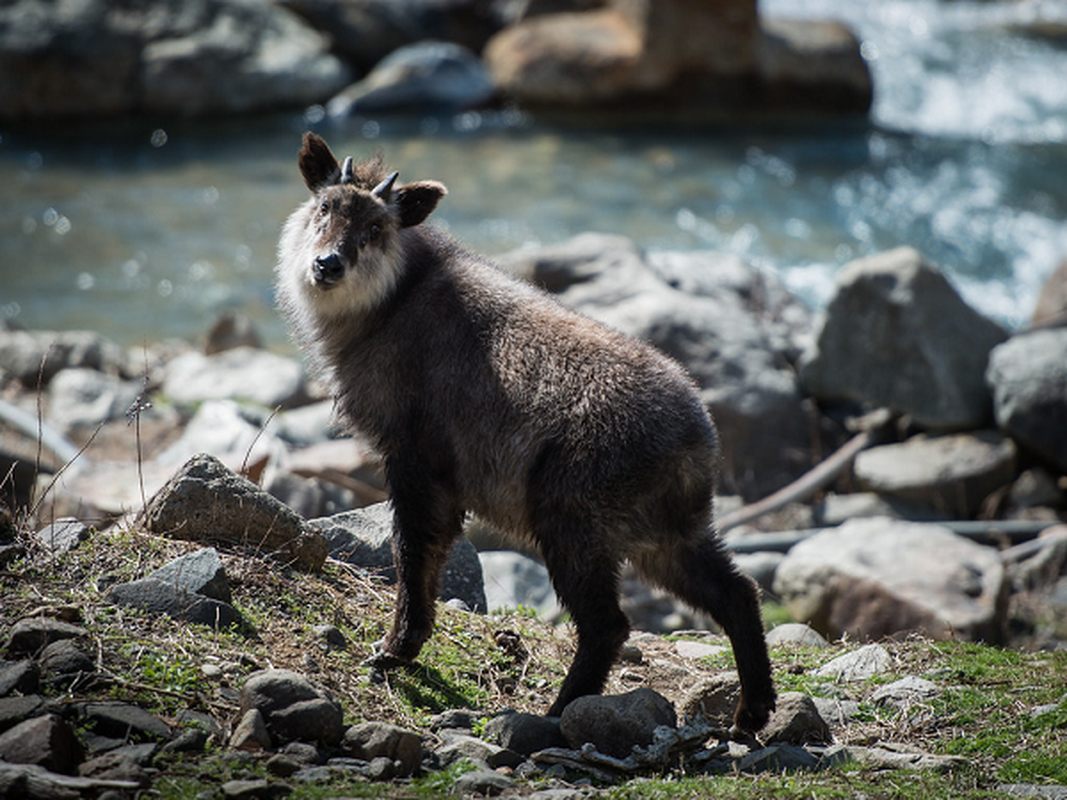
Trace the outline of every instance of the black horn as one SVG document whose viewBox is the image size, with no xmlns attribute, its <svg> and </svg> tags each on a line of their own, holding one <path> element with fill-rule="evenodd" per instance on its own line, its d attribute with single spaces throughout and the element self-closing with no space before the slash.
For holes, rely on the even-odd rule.
<svg viewBox="0 0 1067 800">
<path fill-rule="evenodd" d="M 340 182 L 341 184 L 350 183 L 354 183 L 353 164 L 353 160 L 351 156 L 348 156 L 344 161 L 341 173 Z"/>
<path fill-rule="evenodd" d="M 371 194 L 387 202 L 390 198 L 393 186 L 399 174 L 396 170 L 381 182 L 372 190 Z"/>
</svg>

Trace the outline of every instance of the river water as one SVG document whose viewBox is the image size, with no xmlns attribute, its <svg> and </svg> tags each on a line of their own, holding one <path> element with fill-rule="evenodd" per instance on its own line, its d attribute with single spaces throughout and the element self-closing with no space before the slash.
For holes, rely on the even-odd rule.
<svg viewBox="0 0 1067 800">
<path fill-rule="evenodd" d="M 763 14 L 843 18 L 858 32 L 875 79 L 876 103 L 869 121 L 730 128 L 713 132 L 612 132 L 555 128 L 514 114 L 371 120 L 320 129 L 340 155 L 368 156 L 382 150 L 404 179 L 437 178 L 451 189 L 433 217 L 470 245 L 491 254 L 533 244 L 548 244 L 587 230 L 625 234 L 647 249 L 713 249 L 735 253 L 780 278 L 816 308 L 828 299 L 835 270 L 852 258 L 908 244 L 942 267 L 971 303 L 1010 326 L 1025 325 L 1042 282 L 1067 252 L 1067 38 L 1034 34 L 1035 21 L 1067 23 L 1064 3 L 959 3 L 928 0 L 762 0 Z M 154 120 L 0 133 L 0 317 L 28 328 L 92 328 L 128 345 L 175 336 L 196 340 L 222 310 L 237 308 L 252 317 L 270 344 L 282 345 L 285 334 L 272 307 L 271 280 L 278 229 L 306 193 L 295 166 L 295 153 L 310 119 L 298 114 L 206 123 Z"/>
</svg>

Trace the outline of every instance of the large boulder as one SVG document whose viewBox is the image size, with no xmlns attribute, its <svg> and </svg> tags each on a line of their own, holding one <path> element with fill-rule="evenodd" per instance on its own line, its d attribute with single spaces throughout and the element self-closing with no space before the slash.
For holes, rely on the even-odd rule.
<svg viewBox="0 0 1067 800">
<path fill-rule="evenodd" d="M 497 0 L 334 0 L 281 0 L 281 4 L 307 20 L 316 28 L 331 38 L 334 50 L 363 71 L 367 71 L 394 51 L 417 42 L 434 39 L 457 43 L 475 52 L 481 51 L 489 37 L 501 27 L 503 21 Z"/>
<path fill-rule="evenodd" d="M 75 368 L 88 368 L 116 375 L 122 371 L 125 361 L 122 351 L 116 344 L 94 332 L 86 331 L 15 331 L 0 330 L 0 371 L 7 373 L 29 387 L 46 386 L 60 370 Z M 7 74 L 0 68 L 0 93 Z M 0 7 L 0 15 L 6 12 Z"/>
<path fill-rule="evenodd" d="M 990 355 L 986 378 L 993 391 L 995 416 L 998 425 L 1031 451 L 1060 471 L 1067 472 L 1067 328 L 1036 331 L 1015 337 L 995 348 Z"/>
<path fill-rule="evenodd" d="M 371 506 L 309 521 L 309 525 L 321 533 L 328 546 L 330 557 L 373 571 L 389 582 L 397 580 L 392 548 L 393 513 L 390 503 L 383 502 Z M 459 598 L 470 610 L 482 612 L 486 611 L 486 598 L 482 568 L 474 547 L 466 538 L 460 538 L 454 545 L 443 568 L 439 593 L 440 599 L 446 601 Z"/>
<path fill-rule="evenodd" d="M 347 88 L 328 103 L 327 109 L 332 118 L 354 115 L 371 115 L 383 112 L 421 110 L 457 111 L 486 104 L 494 96 L 495 90 L 484 64 L 473 52 L 455 43 L 443 42 L 424 42 L 403 47 L 383 59 L 367 77 Z"/>
<path fill-rule="evenodd" d="M 499 88 L 524 105 L 581 112 L 671 115 L 689 120 L 707 120 L 742 111 L 795 110 L 866 113 L 871 101 L 871 82 L 855 37 L 838 24 L 815 22 L 778 21 L 761 24 L 755 0 L 610 0 L 601 8 L 531 16 L 505 29 L 488 42 L 484 55 Z"/>
<path fill-rule="evenodd" d="M 774 587 L 796 620 L 805 621 L 832 640 L 846 634 L 861 641 L 919 631 L 936 639 L 958 637 L 995 643 L 1004 639 L 1008 591 L 1004 566 L 995 551 L 972 542 L 937 524 L 904 522 L 875 518 L 857 520 L 820 532 L 793 547 L 777 571 Z"/>
<path fill-rule="evenodd" d="M 0 115 L 9 119 L 43 119 L 114 116 L 147 111 L 183 116 L 246 112 L 283 107 L 299 107 L 324 100 L 349 82 L 350 73 L 345 64 L 329 52 L 329 40 L 285 8 L 256 0 L 87 0 L 59 4 L 46 0 L 18 0 L 0 7 Z"/>
<path fill-rule="evenodd" d="M 984 500 L 997 489 L 1009 485 L 1016 475 L 1016 447 L 1012 440 L 995 430 L 970 433 L 947 434 L 935 436 L 918 435 L 903 442 L 876 446 L 858 454 L 853 465 L 853 471 L 859 486 L 907 506 L 924 508 L 948 518 L 969 517 L 978 512 Z"/>
<path fill-rule="evenodd" d="M 980 428 L 991 420 L 992 400 L 983 379 L 990 350 L 1007 337 L 1007 331 L 968 306 L 940 272 L 925 262 L 917 250 L 901 248 L 849 263 L 837 275 L 835 295 L 827 306 L 825 320 L 814 345 L 801 360 L 800 378 L 814 397 L 829 401 L 843 400 L 889 408 L 911 416 L 920 427 L 936 430 L 958 430 Z"/>
<path fill-rule="evenodd" d="M 525 250 L 507 258 L 509 264 L 521 275 L 557 294 L 563 303 L 617 329 L 648 341 L 682 363 L 696 380 L 721 432 L 725 491 L 753 498 L 765 495 L 800 475 L 811 465 L 809 419 L 789 363 L 789 326 L 782 320 L 798 311 L 797 304 L 783 300 L 766 309 L 760 299 L 775 295 L 752 268 L 742 262 L 707 254 L 688 258 L 677 253 L 648 260 L 631 241 L 623 237 L 585 234 L 558 245 L 532 251 Z M 698 281 L 680 278 L 688 272 L 717 277 Z"/>
<path fill-rule="evenodd" d="M 181 406 L 196 406 L 207 400 L 237 399 L 250 401 L 269 408 L 297 406 L 307 399 L 302 362 L 269 351 L 248 347 L 238 347 L 210 355 L 192 351 L 177 357 L 166 366 L 162 389 L 163 394 L 172 402 Z"/>
<path fill-rule="evenodd" d="M 147 530 L 158 535 L 191 541 L 213 541 L 221 539 L 245 544 L 307 570 L 319 570 L 327 557 L 327 543 L 295 512 L 248 480 L 232 472 L 211 455 L 201 454 L 190 459 L 151 499 L 137 520 Z"/>
</svg>

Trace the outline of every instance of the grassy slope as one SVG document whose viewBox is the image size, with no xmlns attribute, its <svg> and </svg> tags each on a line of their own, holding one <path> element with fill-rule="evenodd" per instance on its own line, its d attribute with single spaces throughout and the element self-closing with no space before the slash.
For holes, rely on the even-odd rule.
<svg viewBox="0 0 1067 800">
<path fill-rule="evenodd" d="M 74 607 L 90 635 L 98 669 L 112 679 L 73 687 L 64 694 L 69 699 L 109 697 L 135 701 L 170 720 L 189 707 L 212 716 L 226 731 L 236 712 L 236 690 L 249 672 L 266 667 L 291 668 L 305 673 L 334 692 L 344 705 L 346 721 L 385 720 L 424 731 L 434 712 L 464 706 L 491 713 L 505 707 L 543 713 L 571 658 L 570 631 L 550 627 L 524 614 L 485 618 L 441 608 L 437 631 L 414 670 L 394 674 L 385 685 L 370 685 L 360 664 L 389 626 L 392 590 L 332 562 L 320 576 L 288 571 L 263 558 L 224 549 L 223 555 L 237 606 L 257 630 L 254 636 L 184 624 L 109 606 L 103 600 L 106 585 L 143 576 L 193 546 L 129 531 L 94 535 L 72 553 L 55 560 L 37 552 L 0 572 L 0 633 L 25 614 Z M 851 766 L 819 773 L 701 778 L 655 776 L 612 789 L 613 798 L 722 798 L 943 798 L 996 796 L 999 782 L 1067 783 L 1067 653 L 1021 653 L 968 644 L 914 641 L 887 644 L 896 661 L 892 672 L 859 686 L 832 686 L 811 677 L 809 672 L 842 652 L 848 644 L 820 650 L 778 648 L 772 652 L 779 689 L 865 700 L 878 686 L 905 675 L 921 675 L 946 688 L 942 698 L 908 716 L 863 704 L 859 721 L 836 734 L 845 743 L 904 742 L 933 753 L 965 755 L 970 765 L 942 774 L 899 771 L 881 774 Z M 649 684 L 677 702 L 682 688 L 700 675 L 733 666 L 730 654 L 682 664 L 664 641 L 661 647 L 644 645 L 645 663 L 617 667 L 607 688 L 614 693 Z M 211 745 L 208 755 L 165 759 L 153 789 L 164 797 L 191 797 L 224 779 L 264 773 L 262 765 L 225 755 L 224 747 Z M 351 783 L 297 788 L 291 796 L 436 796 L 445 794 L 455 774 L 432 775 L 405 787 Z M 337 625 L 349 641 L 345 650 L 326 652 L 312 630 L 323 623 Z M 500 631 L 516 631 L 522 647 L 499 647 Z M 223 678 L 207 678 L 203 665 L 220 666 Z M 1058 703 L 1037 716 L 1037 707 Z"/>
</svg>

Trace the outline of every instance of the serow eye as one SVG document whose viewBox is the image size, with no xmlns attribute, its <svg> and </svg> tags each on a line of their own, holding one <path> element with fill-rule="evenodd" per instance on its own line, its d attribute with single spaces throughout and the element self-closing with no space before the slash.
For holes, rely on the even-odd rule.
<svg viewBox="0 0 1067 800">
<path fill-rule="evenodd" d="M 319 209 L 319 217 L 325 217 L 330 213 L 330 209 L 329 203 L 323 202 Z"/>
<path fill-rule="evenodd" d="M 382 232 L 382 228 L 380 224 L 374 222 L 369 228 L 369 236 L 372 241 L 377 240 L 380 236 Z"/>
</svg>

